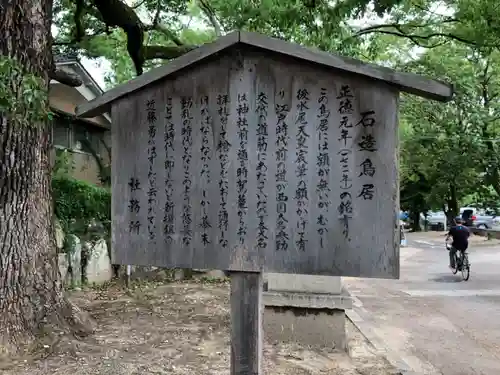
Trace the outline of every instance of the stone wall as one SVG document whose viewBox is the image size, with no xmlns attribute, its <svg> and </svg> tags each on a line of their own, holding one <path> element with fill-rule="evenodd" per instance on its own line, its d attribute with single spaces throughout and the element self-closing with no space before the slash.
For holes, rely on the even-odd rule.
<svg viewBox="0 0 500 375">
<path fill-rule="evenodd" d="M 68 239 L 71 245 L 68 253 L 60 253 L 58 257 L 59 267 L 61 278 L 65 285 L 75 287 L 81 285 L 84 280 L 89 284 L 102 283 L 111 280 L 112 276 L 112 269 L 107 247 L 105 240 L 101 239 L 95 243 L 90 243 L 84 242 L 82 246 L 80 239 L 73 235 L 68 235 L 72 237 Z M 84 254 L 88 254 L 85 269 L 85 274 L 82 275 L 82 259 Z M 60 243 L 58 241 L 58 248 Z"/>
<path fill-rule="evenodd" d="M 105 240 L 103 238 L 94 244 L 84 243 L 83 246 L 89 256 L 87 260 L 86 275 L 86 279 L 88 283 L 102 283 L 111 280 L 112 276 L 113 276 L 111 263 L 109 258 L 107 245 Z"/>
</svg>

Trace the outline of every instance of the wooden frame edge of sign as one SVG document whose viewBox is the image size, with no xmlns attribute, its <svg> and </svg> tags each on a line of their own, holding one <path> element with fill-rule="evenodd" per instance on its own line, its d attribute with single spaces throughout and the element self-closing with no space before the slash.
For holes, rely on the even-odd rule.
<svg viewBox="0 0 500 375">
<path fill-rule="evenodd" d="M 401 91 L 426 98 L 445 102 L 451 100 L 453 93 L 453 85 L 417 74 L 405 72 L 400 72 L 389 68 L 334 54 L 314 48 L 304 46 L 252 32 L 242 32 L 240 34 L 240 42 L 246 44 L 264 49 L 320 65 L 330 68 L 351 73 L 381 81 L 397 87 Z"/>
<path fill-rule="evenodd" d="M 112 102 L 126 95 L 136 91 L 182 69 L 207 58 L 230 47 L 240 43 L 296 58 L 326 67 L 366 77 L 372 79 L 385 82 L 396 87 L 401 91 L 420 96 L 429 99 L 445 102 L 451 100 L 454 91 L 453 85 L 412 73 L 400 72 L 388 68 L 333 54 L 323 51 L 306 47 L 293 43 L 252 32 L 237 31 L 226 35 L 211 43 L 207 43 L 164 65 L 148 72 L 124 84 L 105 92 L 103 95 L 76 107 L 75 112 L 77 117 L 93 117 L 108 111 Z"/>
</svg>

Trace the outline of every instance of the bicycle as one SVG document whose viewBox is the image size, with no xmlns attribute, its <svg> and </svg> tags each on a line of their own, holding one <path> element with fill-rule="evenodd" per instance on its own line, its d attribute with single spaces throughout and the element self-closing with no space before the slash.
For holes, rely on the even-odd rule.
<svg viewBox="0 0 500 375">
<path fill-rule="evenodd" d="M 470 264 L 467 251 L 464 251 L 456 250 L 454 254 L 455 258 L 455 268 L 452 268 L 452 273 L 455 274 L 459 271 L 461 271 L 462 277 L 464 281 L 465 281 L 469 280 L 470 274 Z M 451 250 L 452 246 L 447 242 L 445 242 L 446 248 L 449 252 Z"/>
</svg>

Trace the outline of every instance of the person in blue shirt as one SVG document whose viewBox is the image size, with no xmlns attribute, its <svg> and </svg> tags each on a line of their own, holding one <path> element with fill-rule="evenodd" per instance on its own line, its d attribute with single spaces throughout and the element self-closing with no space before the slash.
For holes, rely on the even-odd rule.
<svg viewBox="0 0 500 375">
<path fill-rule="evenodd" d="M 457 250 L 464 252 L 467 250 L 470 233 L 469 229 L 463 225 L 463 219 L 456 219 L 456 225 L 451 227 L 446 237 L 446 241 L 451 237 L 453 239 L 449 253 L 450 261 L 450 268 L 455 269 L 455 254 Z"/>
</svg>

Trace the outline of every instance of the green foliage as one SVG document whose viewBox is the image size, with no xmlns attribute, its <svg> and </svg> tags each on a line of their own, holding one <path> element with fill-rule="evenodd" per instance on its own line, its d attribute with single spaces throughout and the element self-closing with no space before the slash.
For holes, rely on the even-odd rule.
<svg viewBox="0 0 500 375">
<path fill-rule="evenodd" d="M 95 222 L 110 222 L 110 213 L 111 195 L 109 189 L 99 187 L 89 183 L 75 179 L 69 176 L 53 177 L 52 183 L 53 195 L 55 206 L 55 212 L 58 219 L 62 222 L 64 227 L 70 228 L 74 225 L 76 221 L 82 221 L 86 224 L 89 225 Z"/>
<path fill-rule="evenodd" d="M 354 14 L 352 7 L 345 2 L 340 2 L 336 5 L 323 1 L 307 1 L 268 0 L 257 2 L 250 0 L 215 0 L 210 3 L 216 10 L 224 30 L 244 30 L 253 31 L 302 44 L 315 47 L 327 51 L 338 52 L 353 57 L 366 58 L 368 46 L 364 44 L 364 40 L 360 39 L 349 38 L 352 30 L 347 22 Z"/>
<path fill-rule="evenodd" d="M 100 187 L 87 182 L 75 179 L 71 175 L 72 168 L 71 166 L 72 160 L 69 152 L 63 151 L 58 156 L 56 160 L 52 181 L 52 192 L 55 214 L 60 222 L 67 239 L 72 237 L 67 234 L 74 234 L 82 240 L 92 242 L 110 236 L 111 211 L 111 193 L 109 188 Z"/>
<path fill-rule="evenodd" d="M 114 30 L 110 35 L 100 36 L 93 39 L 87 51 L 91 51 L 98 56 L 105 57 L 111 64 L 111 70 L 106 72 L 104 77 L 107 87 L 110 88 L 128 81 L 135 77 L 135 71 L 131 60 L 127 53 L 126 44 L 126 35 L 120 30 Z M 185 43 L 191 45 L 201 45 L 213 41 L 216 37 L 214 33 L 203 31 L 198 31 L 189 29 L 185 29 L 180 33 L 179 38 Z M 167 45 L 171 44 L 168 38 L 163 33 L 152 31 L 147 34 L 148 43 L 156 45 Z M 145 69 L 152 69 L 168 62 L 160 59 L 146 61 Z"/>
<path fill-rule="evenodd" d="M 62 177 L 66 177 L 71 175 L 74 169 L 74 165 L 73 154 L 69 151 L 65 149 L 64 150 L 56 149 L 56 155 L 55 162 L 53 168 L 53 177 L 56 178 Z"/>
<path fill-rule="evenodd" d="M 407 69 L 422 74 L 437 76 L 454 83 L 456 94 L 451 102 L 443 104 L 405 96 L 402 102 L 402 120 L 406 125 L 402 134 L 401 162 L 402 166 L 401 201 L 405 204 L 411 203 L 414 210 L 437 209 L 441 210 L 445 207 L 452 215 L 456 214 L 460 205 L 469 204 L 495 206 L 498 201 L 498 174 L 499 166 L 495 139 L 500 128 L 499 118 L 499 84 L 497 67 L 498 52 L 491 49 L 487 55 L 482 51 L 457 43 L 450 43 L 445 46 L 430 49 L 418 59 L 406 65 Z"/>
<path fill-rule="evenodd" d="M 268 0 L 257 2 L 250 0 L 190 0 L 141 0 L 134 4 L 128 2 L 143 23 L 145 32 L 144 45 L 155 47 L 158 51 L 161 47 L 196 46 L 214 40 L 218 33 L 225 33 L 235 30 L 245 30 L 254 31 L 330 51 L 336 51 L 351 56 L 366 59 L 370 57 L 370 47 L 364 38 L 350 38 L 353 29 L 346 23 L 351 16 L 356 16 L 357 5 L 350 2 L 341 2 L 335 6 L 331 2 L 304 0 L 292 2 L 285 0 Z M 75 2 L 67 0 L 56 0 L 54 7 L 54 23 L 58 30 L 56 41 L 58 51 L 75 50 L 90 58 L 104 57 L 110 62 L 112 69 L 106 73 L 106 84 L 112 86 L 124 82 L 134 77 L 134 71 L 127 47 L 127 36 L 121 28 L 111 28 L 109 33 L 105 33 L 106 27 L 101 14 L 88 2 L 87 10 L 81 18 L 82 26 L 87 35 L 75 44 L 76 29 L 74 20 Z M 146 61 L 145 70 L 168 62 L 165 56 L 163 60 L 154 59 Z"/>
<path fill-rule="evenodd" d="M 307 0 L 290 1 L 284 0 L 213 0 L 209 2 L 201 0 L 137 0 L 133 7 L 145 25 L 145 44 L 155 46 L 198 45 L 214 40 L 218 31 L 227 32 L 235 29 L 254 31 L 303 44 L 452 82 L 456 89 L 456 95 L 450 103 L 444 104 L 425 100 L 412 96 L 402 96 L 400 117 L 401 123 L 401 204 L 404 209 L 417 212 L 445 208 L 452 214 L 462 204 L 480 202 L 491 207 L 497 206 L 500 194 L 500 151 L 497 145 L 500 138 L 500 22 L 497 3 L 493 0 L 455 0 L 438 3 L 428 0 L 350 0 L 335 2 Z M 104 33 L 104 24 L 95 10 L 83 16 L 82 23 L 89 36 L 78 44 L 79 51 L 89 57 L 105 57 L 111 64 L 111 70 L 105 75 L 108 87 L 133 79 L 134 71 L 126 46 L 126 35 L 121 29 L 114 29 L 108 34 Z M 54 11 L 56 24 L 59 29 L 58 41 L 70 41 L 75 32 L 73 16 L 75 2 L 68 0 L 56 0 Z M 373 21 L 373 15 L 385 16 L 369 25 L 359 20 L 369 15 Z M 157 59 L 146 62 L 146 69 L 166 63 Z M 415 45 L 428 48 L 416 50 Z"/>
<path fill-rule="evenodd" d="M 364 26 L 359 29 L 362 34 L 373 33 L 381 33 L 395 35 L 409 39 L 415 44 L 430 48 L 453 42 L 457 42 L 480 49 L 493 47 L 497 49 L 500 47 L 500 20 L 498 16 L 498 2 L 494 0 L 450 0 L 439 2 L 428 0 L 377 0 L 372 2 L 365 0 L 347 0 L 344 4 L 358 14 L 366 14 L 372 8 L 380 15 L 384 15 L 385 19 L 376 25 Z"/>
<path fill-rule="evenodd" d="M 47 89 L 43 80 L 33 74 L 26 72 L 22 65 L 15 59 L 4 56 L 0 56 L 0 113 L 7 113 L 10 118 L 15 122 L 29 126 L 33 126 L 50 118 L 50 113 L 48 109 L 48 100 Z"/>
</svg>

